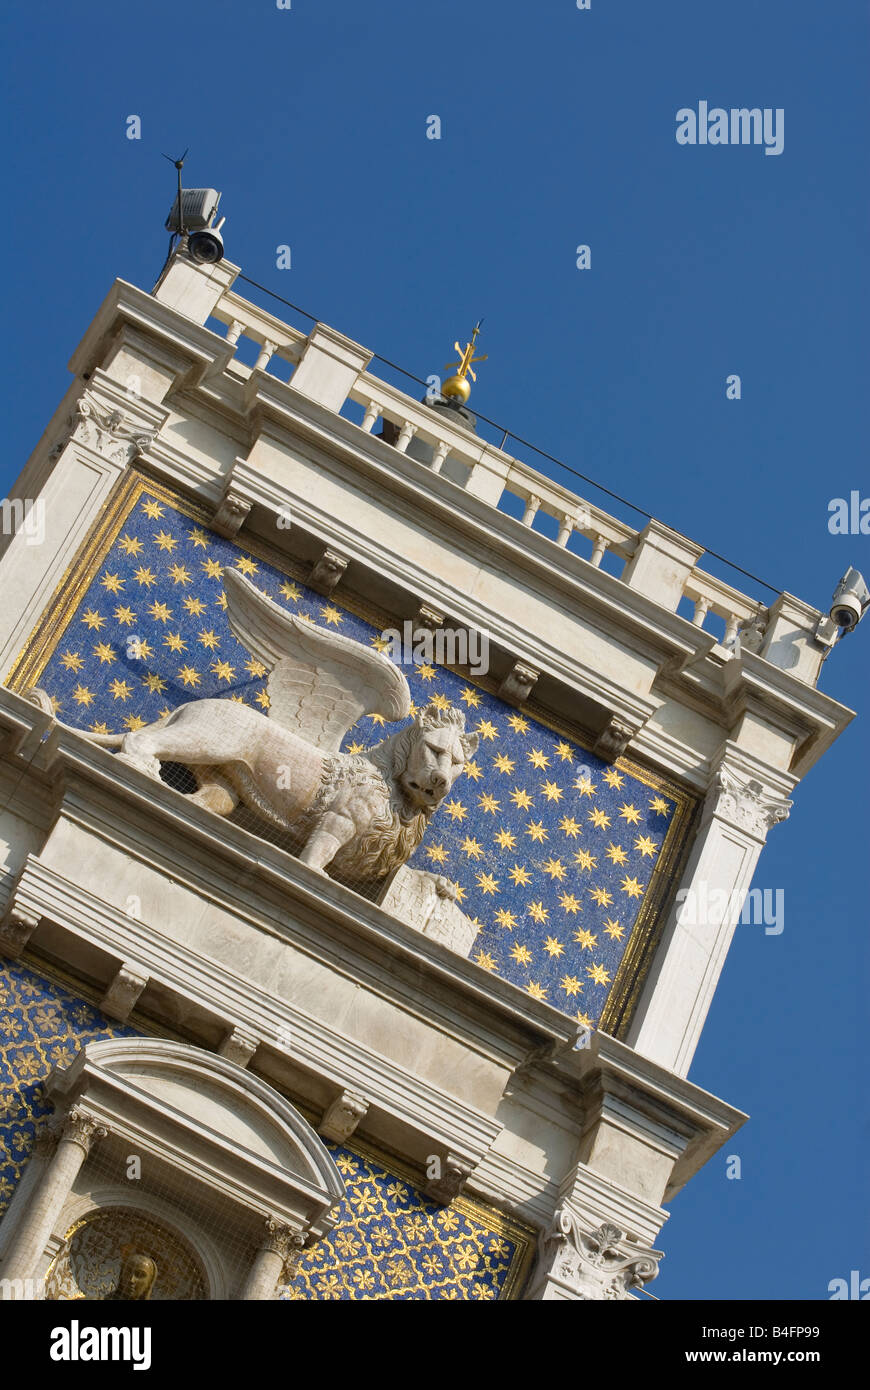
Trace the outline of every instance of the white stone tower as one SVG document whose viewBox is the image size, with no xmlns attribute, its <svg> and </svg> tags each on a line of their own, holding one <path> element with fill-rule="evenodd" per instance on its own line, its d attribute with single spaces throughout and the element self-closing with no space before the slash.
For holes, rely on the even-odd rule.
<svg viewBox="0 0 870 1390">
<path fill-rule="evenodd" d="M 71 360 L 72 382 L 9 499 L 20 525 L 3 553 L 0 621 L 3 949 L 20 1049 L 5 1053 L 13 1102 L 1 1169 L 0 1275 L 51 1297 L 107 1296 L 93 1281 L 97 1248 L 125 1278 L 124 1251 L 139 1250 L 157 1269 L 154 1297 L 632 1299 L 657 1273 L 666 1203 L 743 1123 L 743 1114 L 686 1079 L 743 901 L 769 830 L 787 817 L 794 788 L 852 716 L 815 687 L 825 649 L 816 636 L 821 613 L 786 593 L 767 609 L 704 571 L 701 547 L 656 520 L 637 532 L 476 435 L 468 414 L 415 401 L 370 371 L 371 352 L 321 322 L 306 334 L 236 293 L 237 266 L 195 263 L 181 245 L 152 293 L 116 281 Z M 385 815 L 423 828 L 402 862 L 378 877 L 305 857 L 312 826 L 280 813 L 280 796 L 308 797 L 319 829 L 354 847 L 371 823 L 322 791 L 352 776 L 370 787 L 374 767 L 388 790 Z M 347 695 L 328 644 L 336 633 L 371 654 L 407 625 L 420 647 L 404 666 L 414 717 L 364 691 L 340 761 L 315 734 L 301 681 L 328 722 Z M 293 707 L 304 748 L 273 761 L 274 785 L 249 769 Z M 164 738 L 171 710 L 218 699 L 207 733 Z M 486 662 L 436 647 L 450 636 L 486 638 Z M 149 773 L 137 732 L 162 719 L 161 734 Z M 456 761 L 457 708 L 478 747 Z M 324 782 L 298 790 L 318 747 Z M 239 719 L 252 729 L 256 755 L 232 742 Z M 402 728 L 412 732 L 369 760 L 368 751 Z M 129 1155 L 144 1156 L 139 1179 L 127 1175 Z"/>
</svg>

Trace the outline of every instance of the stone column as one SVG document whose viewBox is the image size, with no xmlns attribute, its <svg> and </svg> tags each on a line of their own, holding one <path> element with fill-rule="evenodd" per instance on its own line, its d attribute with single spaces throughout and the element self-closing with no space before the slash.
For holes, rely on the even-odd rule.
<svg viewBox="0 0 870 1390">
<path fill-rule="evenodd" d="M 682 1076 L 687 1075 L 747 892 L 769 829 L 786 818 L 792 803 L 769 790 L 752 774 L 753 766 L 729 743 L 714 773 L 703 808 L 702 818 L 675 903 L 627 1040 L 637 1051 Z"/>
<path fill-rule="evenodd" d="M 265 1224 L 265 1235 L 257 1251 L 239 1297 L 241 1301 L 273 1299 L 279 1279 L 286 1283 L 293 1275 L 304 1241 L 302 1234 L 271 1218 L 267 1218 Z"/>
<path fill-rule="evenodd" d="M 521 519 L 523 524 L 531 527 L 535 519 L 537 513 L 541 505 L 541 499 L 535 495 L 530 494 L 528 498 L 524 512 Z"/>
<path fill-rule="evenodd" d="M 105 1137 L 107 1129 L 83 1109 L 74 1108 L 66 1118 L 58 1135 L 55 1152 L 32 1191 L 28 1205 L 12 1235 L 2 1267 L 3 1278 L 25 1280 L 34 1277 L 36 1267 L 69 1194 L 73 1183 L 86 1158 L 95 1139 Z"/>
<path fill-rule="evenodd" d="M 57 1133 L 48 1125 L 36 1134 L 34 1147 L 30 1160 L 16 1186 L 0 1224 L 0 1265 L 4 1259 L 6 1250 L 10 1245 L 15 1227 L 29 1206 L 31 1195 L 38 1187 L 57 1147 Z"/>
</svg>

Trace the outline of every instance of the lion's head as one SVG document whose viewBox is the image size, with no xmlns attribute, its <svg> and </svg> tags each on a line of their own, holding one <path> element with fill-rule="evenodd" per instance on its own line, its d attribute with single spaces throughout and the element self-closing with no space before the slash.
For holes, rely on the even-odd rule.
<svg viewBox="0 0 870 1390">
<path fill-rule="evenodd" d="M 337 784 L 353 780 L 369 795 L 368 814 L 352 841 L 337 852 L 330 867 L 358 881 L 381 879 L 408 860 L 422 839 L 431 815 L 438 807 L 478 747 L 478 735 L 465 732 L 464 712 L 430 705 L 406 728 L 384 740 L 364 755 L 343 755 L 326 761 L 328 768 L 325 796 L 330 796 L 333 777 Z M 380 793 L 371 778 L 372 763 L 380 774 Z"/>
<path fill-rule="evenodd" d="M 440 805 L 478 746 L 478 734 L 465 732 L 464 712 L 451 708 L 445 710 L 431 704 L 407 728 L 386 741 L 382 748 L 389 744 L 391 773 L 404 798 L 412 807 L 429 815 Z"/>
</svg>

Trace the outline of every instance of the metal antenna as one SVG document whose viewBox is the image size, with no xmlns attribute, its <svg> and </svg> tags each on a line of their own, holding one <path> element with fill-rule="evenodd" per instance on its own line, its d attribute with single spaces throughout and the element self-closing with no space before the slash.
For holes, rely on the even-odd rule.
<svg viewBox="0 0 870 1390">
<path fill-rule="evenodd" d="M 177 171 L 177 190 L 178 206 L 179 234 L 180 238 L 184 236 L 183 212 L 183 206 L 182 171 L 185 160 L 189 151 L 189 146 L 180 158 L 174 159 L 164 153 L 163 157 L 173 164 Z"/>
</svg>

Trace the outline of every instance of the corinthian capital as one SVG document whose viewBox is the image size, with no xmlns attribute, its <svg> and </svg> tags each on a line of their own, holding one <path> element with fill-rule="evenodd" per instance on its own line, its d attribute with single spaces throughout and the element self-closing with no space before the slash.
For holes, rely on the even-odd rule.
<svg viewBox="0 0 870 1390">
<path fill-rule="evenodd" d="M 69 1113 L 62 1125 L 60 1139 L 77 1143 L 87 1155 L 94 1141 L 106 1137 L 108 1132 L 107 1128 L 93 1116 L 79 1107 L 74 1107 Z"/>
<path fill-rule="evenodd" d="M 283 1261 L 282 1282 L 288 1282 L 293 1276 L 304 1246 L 304 1235 L 285 1224 L 270 1217 L 265 1220 L 264 1236 L 260 1249 L 279 1255 Z"/>
<path fill-rule="evenodd" d="M 724 763 L 717 770 L 708 794 L 708 805 L 715 815 L 758 838 L 764 840 L 769 830 L 778 823 L 787 819 L 793 802 L 768 794 L 757 779 L 742 777 Z"/>
<path fill-rule="evenodd" d="M 49 1160 L 55 1153 L 60 1135 L 58 1130 L 52 1123 L 48 1123 L 35 1135 L 34 1150 L 36 1157 L 45 1161 Z"/>
<path fill-rule="evenodd" d="M 606 1222 L 591 1230 L 585 1230 L 575 1214 L 566 1206 L 555 1211 L 552 1225 L 542 1238 L 537 1272 L 530 1297 L 538 1299 L 556 1299 L 586 1301 L 628 1300 L 632 1289 L 639 1288 L 656 1277 L 662 1252 L 639 1246 L 618 1227 Z"/>
<path fill-rule="evenodd" d="M 75 415 L 69 418 L 77 438 L 117 462 L 126 463 L 149 448 L 155 437 L 156 431 L 142 428 L 122 411 L 103 404 L 93 392 L 85 389 L 75 406 Z"/>
</svg>

